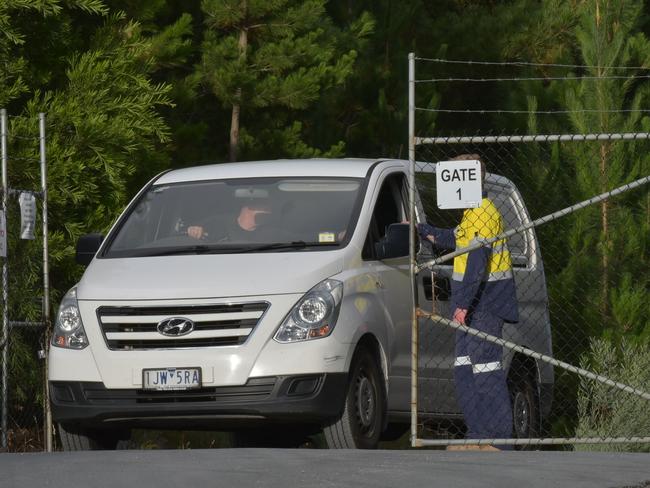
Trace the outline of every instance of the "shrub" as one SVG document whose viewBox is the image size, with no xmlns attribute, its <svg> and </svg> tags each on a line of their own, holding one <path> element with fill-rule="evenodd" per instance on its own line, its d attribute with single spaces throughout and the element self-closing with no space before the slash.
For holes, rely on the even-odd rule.
<svg viewBox="0 0 650 488">
<path fill-rule="evenodd" d="M 580 437 L 639 437 L 650 436 L 650 401 L 638 396 L 587 378 L 581 378 L 578 395 L 578 426 L 575 434 Z M 623 340 L 618 346 L 604 339 L 593 339 L 588 352 L 582 357 L 581 366 L 611 379 L 647 392 L 650 390 L 650 349 L 644 344 L 632 344 Z M 603 451 L 650 451 L 650 444 L 593 444 L 576 446 L 576 450 Z"/>
</svg>

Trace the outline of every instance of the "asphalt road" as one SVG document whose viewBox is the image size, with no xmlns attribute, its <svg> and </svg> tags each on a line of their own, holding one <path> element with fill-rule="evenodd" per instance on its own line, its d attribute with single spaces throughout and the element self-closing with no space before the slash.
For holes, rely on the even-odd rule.
<svg viewBox="0 0 650 488">
<path fill-rule="evenodd" d="M 169 487 L 258 487 L 287 488 L 335 487 L 407 488 L 442 487 L 448 488 L 495 487 L 566 487 L 577 488 L 650 487 L 650 454 L 553 452 L 456 452 L 434 451 L 349 451 L 262 449 L 213 449 L 209 450 L 145 450 L 63 453 L 0 454 L 0 488 L 59 487 L 63 488 L 104 487 L 164 488 Z"/>
</svg>

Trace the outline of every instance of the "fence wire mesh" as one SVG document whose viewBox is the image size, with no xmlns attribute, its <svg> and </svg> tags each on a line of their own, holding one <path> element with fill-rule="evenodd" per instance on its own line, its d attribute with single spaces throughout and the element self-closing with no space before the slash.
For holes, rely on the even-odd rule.
<svg viewBox="0 0 650 488">
<path fill-rule="evenodd" d="M 0 451 L 21 452 L 43 450 L 49 446 L 45 427 L 46 397 L 45 381 L 46 375 L 45 355 L 48 331 L 45 325 L 48 306 L 47 294 L 44 289 L 46 262 L 43 251 L 43 242 L 38 238 L 44 235 L 46 208 L 43 191 L 39 191 L 38 184 L 45 177 L 42 166 L 39 174 L 39 163 L 44 163 L 44 124 L 39 128 L 39 120 L 33 119 L 26 122 L 24 131 L 16 127 L 16 117 L 9 121 L 5 110 L 0 110 L 2 147 L 3 185 L 1 192 L 6 226 L 0 230 L 6 236 L 6 257 L 0 257 L 2 268 L 2 299 L 0 303 L 0 312 L 2 316 L 2 328 L 0 335 Z M 35 214 L 31 223 L 25 218 L 25 227 L 21 225 L 21 209 L 19 203 L 22 193 L 35 196 Z M 32 226 L 33 236 L 26 235 L 25 228 Z M 33 157 L 20 157 L 16 154 L 33 154 Z M 12 187 L 16 183 L 25 190 Z M 20 178 L 23 172 L 27 173 L 27 178 Z"/>
<path fill-rule="evenodd" d="M 17 198 L 10 198 L 8 202 L 8 245 L 10 252 L 10 257 L 7 261 L 8 270 L 7 305 L 8 329 L 4 346 L 0 355 L 2 371 L 6 371 L 6 384 L 3 384 L 2 403 L 6 407 L 4 423 L 6 427 L 5 438 L 7 451 L 20 452 L 43 450 L 45 446 L 44 419 L 45 395 L 45 363 L 42 358 L 42 351 L 46 350 L 46 330 L 42 323 L 43 317 L 43 304 L 40 279 L 42 263 L 32 257 L 40 251 L 40 241 L 27 241 L 19 239 L 20 233 L 20 220 Z"/>
<path fill-rule="evenodd" d="M 7 392 L 8 406 L 7 429 L 7 450 L 11 452 L 23 452 L 44 450 L 45 440 L 43 424 L 44 400 L 44 383 L 45 373 L 44 362 L 38 358 L 38 351 L 42 350 L 45 340 L 43 327 L 26 326 L 22 327 L 13 327 L 9 336 L 7 362 L 8 377 Z"/>
<path fill-rule="evenodd" d="M 647 133 L 625 138 L 622 134 L 603 134 L 589 138 L 569 135 L 542 137 L 491 137 L 420 139 L 416 151 L 416 183 L 429 227 L 420 225 L 421 244 L 417 259 L 422 268 L 417 276 L 419 311 L 417 413 L 417 445 L 454 444 L 493 444 L 502 447 L 514 444 L 576 444 L 576 448 L 649 450 L 650 434 L 650 322 L 648 317 L 650 202 L 647 179 L 630 191 L 625 185 L 650 174 Z M 433 163 L 459 158 L 482 160 L 487 164 L 486 194 L 478 210 L 440 210 L 436 204 L 436 181 Z M 429 267 L 423 265 L 454 250 L 496 235 L 623 185 L 623 192 L 561 217 Z M 457 329 L 459 322 L 488 335 L 481 337 Z M 516 299 L 509 287 L 515 282 Z"/>
</svg>

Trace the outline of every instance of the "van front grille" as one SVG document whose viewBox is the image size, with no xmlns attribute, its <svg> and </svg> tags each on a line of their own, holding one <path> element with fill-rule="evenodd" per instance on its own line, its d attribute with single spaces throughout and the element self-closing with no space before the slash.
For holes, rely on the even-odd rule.
<svg viewBox="0 0 650 488">
<path fill-rule="evenodd" d="M 269 306 L 268 302 L 252 302 L 248 303 L 206 305 L 188 306 L 190 305 L 163 307 L 129 307 L 103 306 L 97 309 L 97 317 L 109 350 L 132 350 L 230 346 L 243 344 L 254 330 Z M 161 334 L 158 325 L 166 319 L 189 319 L 193 325 L 191 332 L 176 336 Z"/>
</svg>

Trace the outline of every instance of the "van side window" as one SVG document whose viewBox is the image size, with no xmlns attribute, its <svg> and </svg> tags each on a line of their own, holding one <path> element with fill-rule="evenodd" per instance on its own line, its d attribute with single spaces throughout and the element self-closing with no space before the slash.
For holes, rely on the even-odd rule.
<svg viewBox="0 0 650 488">
<path fill-rule="evenodd" d="M 522 225 L 522 219 L 520 214 L 510 193 L 500 190 L 490 190 L 490 196 L 500 212 L 503 219 L 504 230 L 508 230 L 516 227 Z M 528 263 L 528 253 L 529 249 L 526 233 L 519 233 L 508 238 L 508 245 L 512 258 L 513 266 L 522 267 L 526 267 Z"/>
<path fill-rule="evenodd" d="M 404 196 L 403 190 L 405 187 L 405 175 L 402 173 L 397 173 L 388 176 L 383 183 L 376 201 L 367 237 L 364 246 L 362 254 L 362 259 L 369 260 L 375 259 L 375 244 L 384 237 L 389 225 L 395 223 L 400 223 L 406 219 Z"/>
</svg>

